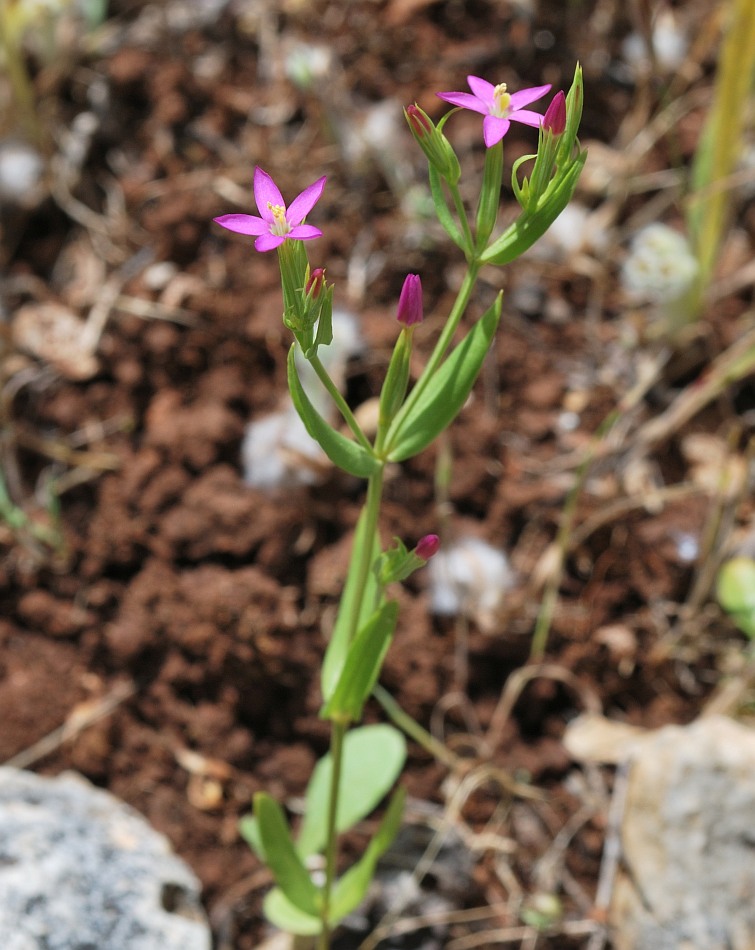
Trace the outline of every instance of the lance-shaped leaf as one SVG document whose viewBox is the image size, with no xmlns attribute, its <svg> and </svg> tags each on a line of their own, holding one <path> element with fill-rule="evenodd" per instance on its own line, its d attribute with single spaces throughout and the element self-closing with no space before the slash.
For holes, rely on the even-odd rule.
<svg viewBox="0 0 755 950">
<path fill-rule="evenodd" d="M 256 793 L 253 798 L 254 812 L 266 862 L 278 886 L 292 904 L 307 915 L 318 916 L 321 902 L 321 892 L 315 885 L 295 848 L 287 821 L 281 807 L 272 797 L 265 793 Z"/>
<path fill-rule="evenodd" d="M 377 605 L 378 587 L 377 580 L 372 569 L 368 574 L 363 591 L 357 590 L 360 585 L 359 574 L 359 558 L 352 558 L 350 564 L 335 623 L 321 669 L 321 691 L 325 701 L 329 700 L 338 681 L 349 650 L 354 612 L 358 611 L 356 630 L 360 629 Z M 374 564 L 380 554 L 380 544 L 376 533 L 368 539 L 366 525 L 368 521 L 364 512 L 359 517 L 354 535 L 353 550 L 363 550 L 368 546 L 372 548 L 371 563 Z"/>
<path fill-rule="evenodd" d="M 318 936 L 322 930 L 322 921 L 320 917 L 305 913 L 298 908 L 290 901 L 279 887 L 274 887 L 266 896 L 263 902 L 263 911 L 267 920 L 284 932 L 299 936 Z"/>
<path fill-rule="evenodd" d="M 329 924 L 335 925 L 355 909 L 362 901 L 373 878 L 377 862 L 393 841 L 400 827 L 405 797 L 405 789 L 401 788 L 394 795 L 376 834 L 372 839 L 360 860 L 346 872 L 335 884 L 330 905 Z"/>
<path fill-rule="evenodd" d="M 398 601 L 389 601 L 383 603 L 373 614 L 350 644 L 345 661 L 333 693 L 320 712 L 322 718 L 348 723 L 360 720 L 363 707 L 375 684 L 394 632 L 398 615 Z"/>
<path fill-rule="evenodd" d="M 366 478 L 376 470 L 379 464 L 376 458 L 367 449 L 333 429 L 314 407 L 308 397 L 300 381 L 295 361 L 295 344 L 292 344 L 288 357 L 288 383 L 293 403 L 310 436 L 317 441 L 325 453 L 336 466 L 356 476 Z"/>
<path fill-rule="evenodd" d="M 345 736 L 342 755 L 342 767 L 336 823 L 336 829 L 339 833 L 350 828 L 372 812 L 393 785 L 401 772 L 406 758 L 406 742 L 403 734 L 388 724 L 377 724 L 351 729 Z M 333 758 L 328 754 L 317 763 L 306 792 L 306 808 L 297 843 L 297 850 L 302 859 L 321 851 L 325 845 Z"/>
<path fill-rule="evenodd" d="M 394 420 L 386 440 L 386 458 L 391 461 L 401 461 L 422 451 L 445 429 L 461 410 L 473 386 L 492 341 L 501 315 L 501 294 L 495 302 L 455 348 L 425 386 L 420 397 L 414 402 L 411 395 Z"/>
</svg>

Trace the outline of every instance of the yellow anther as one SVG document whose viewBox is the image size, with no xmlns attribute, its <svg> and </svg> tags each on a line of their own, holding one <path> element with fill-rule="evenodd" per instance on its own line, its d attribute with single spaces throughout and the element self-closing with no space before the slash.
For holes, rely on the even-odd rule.
<svg viewBox="0 0 755 950">
<path fill-rule="evenodd" d="M 268 209 L 272 214 L 274 219 L 274 223 L 271 228 L 271 233 L 280 236 L 284 236 L 290 231 L 290 227 L 286 218 L 285 207 L 278 205 L 274 205 L 268 201 Z"/>
<path fill-rule="evenodd" d="M 495 87 L 493 99 L 494 103 L 493 115 L 501 118 L 505 117 L 512 97 L 507 93 L 507 83 L 501 83 Z"/>
</svg>

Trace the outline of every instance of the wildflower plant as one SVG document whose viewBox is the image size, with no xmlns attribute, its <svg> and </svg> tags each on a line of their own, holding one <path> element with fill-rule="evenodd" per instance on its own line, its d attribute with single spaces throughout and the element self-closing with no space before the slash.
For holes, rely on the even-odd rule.
<svg viewBox="0 0 755 950">
<path fill-rule="evenodd" d="M 257 167 L 253 186 L 258 215 L 228 214 L 215 219 L 220 226 L 255 238 L 256 251 L 277 251 L 281 275 L 284 323 L 294 335 L 287 363 L 289 394 L 307 431 L 337 467 L 366 481 L 365 501 L 357 523 L 346 581 L 321 669 L 322 717 L 331 724 L 330 752 L 317 764 L 306 792 L 304 816 L 295 837 L 279 804 L 265 792 L 254 795 L 254 814 L 242 821 L 242 832 L 271 872 L 277 884 L 264 901 L 268 919 L 290 933 L 316 938 L 320 950 L 329 948 L 332 931 L 363 899 L 379 859 L 396 834 L 401 820 L 403 790 L 394 791 L 378 829 L 358 862 L 338 878 L 338 835 L 369 814 L 393 787 L 403 767 L 407 748 L 402 733 L 387 724 L 359 726 L 365 704 L 374 691 L 398 621 L 398 603 L 391 590 L 436 554 L 440 543 L 436 534 L 423 537 L 412 548 L 399 538 L 384 548 L 379 529 L 384 473 L 388 463 L 399 463 L 424 451 L 453 421 L 464 406 L 494 340 L 501 314 L 501 294 L 453 345 L 463 317 L 468 310 L 479 271 L 486 264 L 504 265 L 517 259 L 547 230 L 572 196 L 586 157 L 576 140 L 583 102 L 582 73 L 578 65 L 568 95 L 558 92 L 543 116 L 524 108 L 549 92 L 550 85 L 509 93 L 506 86 L 470 76 L 471 93 L 440 93 L 452 105 L 482 113 L 485 163 L 476 209 L 467 209 L 460 194 L 461 164 L 444 130 L 453 111 L 436 123 L 415 103 L 404 110 L 409 129 L 427 159 L 432 198 L 439 221 L 466 258 L 466 274 L 427 363 L 412 386 L 410 368 L 415 333 L 422 333 L 423 303 L 420 275 L 407 275 L 397 306 L 398 336 L 380 393 L 377 430 L 372 439 L 364 432 L 317 352 L 332 342 L 333 289 L 323 267 L 310 267 L 306 244 L 322 232 L 305 221 L 324 191 L 325 177 L 313 183 L 288 205 L 270 176 Z M 503 172 L 503 140 L 513 120 L 539 128 L 538 151 L 515 163 L 511 185 L 521 208 L 516 220 L 496 236 Z M 348 435 L 322 415 L 302 382 L 299 366 L 306 359 L 348 429 Z M 519 179 L 519 170 L 530 159 L 534 164 L 529 178 Z"/>
</svg>

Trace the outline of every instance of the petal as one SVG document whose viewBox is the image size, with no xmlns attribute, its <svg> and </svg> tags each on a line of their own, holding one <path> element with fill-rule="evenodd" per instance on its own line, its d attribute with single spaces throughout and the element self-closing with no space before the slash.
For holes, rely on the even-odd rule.
<svg viewBox="0 0 755 950">
<path fill-rule="evenodd" d="M 540 114 L 529 110 L 518 110 L 507 117 L 513 121 L 517 121 L 527 125 L 539 128 L 542 124 L 544 116 Z"/>
<path fill-rule="evenodd" d="M 481 102 L 478 98 L 468 93 L 460 92 L 443 92 L 435 94 L 440 98 L 454 105 L 474 111 L 484 115 L 488 114 L 489 110 L 485 103 Z"/>
<path fill-rule="evenodd" d="M 220 216 L 213 219 L 220 226 L 236 233 L 248 235 L 261 235 L 269 230 L 269 226 L 268 222 L 257 216 L 245 214 L 237 214 L 233 213 Z"/>
<path fill-rule="evenodd" d="M 505 135 L 510 127 L 510 120 L 502 118 L 488 115 L 484 120 L 483 125 L 483 136 L 486 147 L 490 148 L 502 139 Z"/>
<path fill-rule="evenodd" d="M 475 96 L 488 106 L 492 106 L 494 101 L 495 89 L 496 87 L 491 83 L 479 77 L 473 76 L 468 76 L 467 80 L 470 87 Z"/>
<path fill-rule="evenodd" d="M 264 219 L 268 221 L 274 221 L 273 216 L 268 205 L 286 207 L 285 203 L 279 190 L 270 175 L 269 175 L 257 165 L 254 175 L 254 195 L 258 210 Z"/>
<path fill-rule="evenodd" d="M 302 224 L 293 227 L 286 236 L 289 238 L 297 240 L 308 240 L 322 236 L 322 232 L 320 229 L 310 225 Z"/>
<path fill-rule="evenodd" d="M 545 95 L 552 88 L 551 84 L 547 84 L 541 86 L 533 87 L 517 91 L 511 95 L 509 106 L 511 111 L 517 110 L 535 101 Z"/>
<path fill-rule="evenodd" d="M 292 202 L 287 212 L 286 217 L 290 225 L 298 225 L 310 212 L 321 196 L 327 178 L 324 176 L 303 190 Z"/>
<path fill-rule="evenodd" d="M 285 237 L 277 235 L 274 235 L 269 232 L 259 236 L 256 240 L 254 244 L 255 249 L 260 252 L 263 252 L 271 250 L 277 247 L 284 242 Z"/>
</svg>

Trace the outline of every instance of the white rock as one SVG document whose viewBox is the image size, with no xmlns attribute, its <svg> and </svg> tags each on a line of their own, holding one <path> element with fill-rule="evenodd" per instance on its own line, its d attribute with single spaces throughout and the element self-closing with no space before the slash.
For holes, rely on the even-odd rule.
<svg viewBox="0 0 755 950">
<path fill-rule="evenodd" d="M 15 140 L 2 140 L 0 144 L 0 203 L 5 202 L 23 207 L 33 205 L 40 191 L 45 162 L 39 152 L 31 146 L 23 142 Z"/>
<path fill-rule="evenodd" d="M 171 851 L 169 844 L 139 814 L 114 797 L 70 773 L 53 779 L 6 767 L 0 769 L 0 945 L 6 950 L 82 950 L 86 948 L 110 950 L 210 950 L 210 932 L 199 902 L 200 884 L 183 862 Z"/>
<path fill-rule="evenodd" d="M 504 553 L 475 537 L 467 536 L 440 550 L 428 564 L 431 608 L 434 613 L 443 615 L 464 614 L 473 617 L 485 627 L 492 622 L 494 613 L 500 608 L 504 597 L 514 584 L 515 576 Z"/>
<path fill-rule="evenodd" d="M 645 300 L 663 304 L 676 301 L 683 296 L 690 287 L 698 272 L 698 264 L 684 235 L 662 223 L 654 223 L 644 228 L 634 236 L 630 252 L 624 263 L 621 274 L 622 283 L 631 296 L 639 300 Z"/>
<path fill-rule="evenodd" d="M 621 836 L 623 860 L 614 890 L 610 916 L 615 950 L 752 950 L 755 946 L 755 731 L 724 717 L 710 716 L 684 727 L 668 726 L 644 738 L 633 748 Z"/>
</svg>

